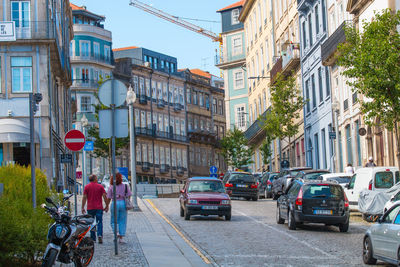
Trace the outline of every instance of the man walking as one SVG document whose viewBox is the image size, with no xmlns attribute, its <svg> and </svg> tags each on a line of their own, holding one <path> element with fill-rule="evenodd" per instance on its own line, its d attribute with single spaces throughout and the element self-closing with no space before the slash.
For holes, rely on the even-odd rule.
<svg viewBox="0 0 400 267">
<path fill-rule="evenodd" d="M 86 214 L 85 207 L 87 201 L 87 212 L 96 219 L 97 223 L 97 231 L 98 241 L 100 244 L 103 243 L 102 237 L 103 233 L 103 219 L 102 221 L 103 214 L 103 210 L 107 212 L 109 207 L 108 207 L 105 189 L 102 185 L 98 184 L 97 176 L 93 174 L 89 176 L 90 183 L 85 186 L 82 201 L 82 214 Z M 91 231 L 91 238 L 96 242 L 96 235 L 95 231 Z M 103 209 L 102 197 L 107 206 Z"/>
<path fill-rule="evenodd" d="M 369 157 L 368 161 L 365 166 L 366 167 L 376 167 L 376 165 L 373 160 L 373 157 Z"/>
</svg>

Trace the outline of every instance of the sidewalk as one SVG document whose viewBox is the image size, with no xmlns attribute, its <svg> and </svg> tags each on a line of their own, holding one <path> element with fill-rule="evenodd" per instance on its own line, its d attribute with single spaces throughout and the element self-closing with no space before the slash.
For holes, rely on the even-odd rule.
<svg viewBox="0 0 400 267">
<path fill-rule="evenodd" d="M 171 226 L 162 218 L 146 200 L 138 199 L 138 204 L 141 211 L 128 211 L 128 218 L 126 238 L 127 244 L 118 244 L 118 255 L 115 255 L 114 243 L 113 240 L 114 236 L 110 224 L 110 212 L 103 214 L 103 244 L 95 243 L 95 253 L 92 261 L 89 266 L 97 266 L 101 267 L 112 266 L 180 266 L 185 267 L 196 266 L 212 266 L 205 263 Z M 81 206 L 81 197 L 78 196 L 78 214 Z M 60 265 L 59 263 L 55 266 L 74 266 L 73 264 L 69 265 Z M 73 213 L 75 208 L 72 208 Z"/>
</svg>

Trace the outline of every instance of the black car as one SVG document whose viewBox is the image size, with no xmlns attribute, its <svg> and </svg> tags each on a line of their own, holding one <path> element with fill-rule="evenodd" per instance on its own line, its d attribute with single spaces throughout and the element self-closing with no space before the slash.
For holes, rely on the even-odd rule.
<svg viewBox="0 0 400 267">
<path fill-rule="evenodd" d="M 231 191 L 231 197 L 243 197 L 248 200 L 252 199 L 254 201 L 258 201 L 258 182 L 256 178 L 252 174 L 244 172 L 229 172 L 224 175 L 223 182 L 225 185 L 225 189 Z"/>
<path fill-rule="evenodd" d="M 278 224 L 283 224 L 287 220 L 289 229 L 295 230 L 297 225 L 304 222 L 321 223 L 328 225 L 334 225 L 339 227 L 340 232 L 347 232 L 349 227 L 349 202 L 342 187 L 336 183 L 305 180 L 294 180 L 290 185 L 285 193 L 278 199 L 277 203 L 276 220 Z"/>
<path fill-rule="evenodd" d="M 331 173 L 329 170 L 317 169 L 318 170 L 312 169 L 308 169 L 310 170 L 303 170 L 299 171 L 295 177 L 295 179 L 310 180 L 320 180 L 320 175 Z"/>
<path fill-rule="evenodd" d="M 313 169 L 310 167 L 294 167 L 285 170 L 279 174 L 279 176 L 273 181 L 272 186 L 272 198 L 275 200 L 284 192 L 293 179 L 298 173 L 300 171 Z"/>
<path fill-rule="evenodd" d="M 280 172 L 268 172 L 264 173 L 261 179 L 261 181 L 259 185 L 259 197 L 269 198 L 272 197 L 272 182 L 278 177 L 279 173 Z"/>
</svg>

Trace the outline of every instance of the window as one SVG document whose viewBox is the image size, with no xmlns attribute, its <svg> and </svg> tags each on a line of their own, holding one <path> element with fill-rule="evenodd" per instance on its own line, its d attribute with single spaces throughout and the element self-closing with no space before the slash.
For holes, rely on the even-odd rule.
<svg viewBox="0 0 400 267">
<path fill-rule="evenodd" d="M 151 95 L 150 80 L 151 79 L 147 79 L 146 77 L 145 81 L 146 93 L 147 97 L 149 97 L 150 99 Z"/>
<path fill-rule="evenodd" d="M 11 1 L 11 18 L 15 23 L 16 30 L 17 34 L 17 38 L 20 37 L 25 37 L 25 38 L 30 36 L 30 5 L 30 1 Z"/>
<path fill-rule="evenodd" d="M 326 15 L 325 4 L 325 0 L 321 0 L 322 17 L 323 30 L 325 33 L 326 29 Z"/>
<path fill-rule="evenodd" d="M 138 87 L 139 88 L 138 82 L 138 78 L 137 76 L 133 76 L 133 88 L 135 92 L 136 95 L 140 94 L 139 93 Z"/>
<path fill-rule="evenodd" d="M 267 72 L 270 68 L 270 64 L 269 66 L 270 61 L 269 56 L 269 47 L 268 43 L 269 43 L 268 39 L 266 39 L 265 47 L 266 61 L 266 66 Z"/>
<path fill-rule="evenodd" d="M 375 175 L 375 187 L 378 188 L 391 188 L 393 185 L 394 179 L 393 174 L 391 171 L 388 171 L 384 172 L 377 172 Z"/>
<path fill-rule="evenodd" d="M 312 46 L 313 42 L 312 27 L 312 18 L 310 13 L 308 16 L 308 23 L 309 35 L 310 47 Z"/>
<path fill-rule="evenodd" d="M 394 208 L 391 212 L 384 217 L 382 222 L 385 223 L 392 223 L 394 219 L 398 213 L 400 209 L 399 205 L 398 207 Z M 398 224 L 398 220 L 396 217 L 396 222 L 394 223 Z"/>
<path fill-rule="evenodd" d="M 314 148 L 315 158 L 315 168 L 318 169 L 320 168 L 319 157 L 319 139 L 318 134 L 317 132 L 314 136 L 314 146 L 313 150 Z"/>
<path fill-rule="evenodd" d="M 217 112 L 217 101 L 214 97 L 212 101 L 213 102 L 212 107 L 212 111 L 215 115 Z"/>
<path fill-rule="evenodd" d="M 152 128 L 152 123 L 151 112 L 149 111 L 147 111 L 147 129 L 151 130 Z"/>
<path fill-rule="evenodd" d="M 349 163 L 353 164 L 352 146 L 352 142 L 351 133 L 350 125 L 348 125 L 345 127 L 346 135 L 346 140 L 347 158 L 347 163 Z"/>
<path fill-rule="evenodd" d="M 326 96 L 329 97 L 330 95 L 330 86 L 329 71 L 328 67 L 326 67 L 325 70 L 325 74 L 326 90 Z"/>
<path fill-rule="evenodd" d="M 88 41 L 80 41 L 80 56 L 83 57 L 89 57 L 90 55 L 90 42 Z"/>
<path fill-rule="evenodd" d="M 32 92 L 32 58 L 30 57 L 11 57 L 12 84 L 12 91 L 13 93 L 22 92 Z"/>
<path fill-rule="evenodd" d="M 199 104 L 202 108 L 204 105 L 204 98 L 202 93 L 199 93 L 198 98 L 199 96 Z"/>
<path fill-rule="evenodd" d="M 163 83 L 163 98 L 165 102 L 168 102 L 168 94 L 167 87 L 168 87 L 167 83 Z"/>
<path fill-rule="evenodd" d="M 186 136 L 185 121 L 184 119 L 181 119 L 181 134 L 182 136 Z"/>
<path fill-rule="evenodd" d="M 104 46 L 104 56 L 106 61 L 110 61 L 111 57 L 111 53 L 110 48 L 109 46 Z"/>
<path fill-rule="evenodd" d="M 322 129 L 321 132 L 321 138 L 322 150 L 322 154 L 323 166 L 321 166 L 325 169 L 327 168 L 327 164 L 326 149 L 326 142 L 325 129 Z"/>
<path fill-rule="evenodd" d="M 139 89 L 140 95 L 145 95 L 144 80 L 144 78 L 143 77 L 139 77 Z"/>
<path fill-rule="evenodd" d="M 187 104 L 191 104 L 191 95 L 190 88 L 188 88 L 186 92 L 186 98 L 187 100 L 186 99 Z"/>
<path fill-rule="evenodd" d="M 158 67 L 158 59 L 156 58 L 154 58 L 154 69 L 156 69 L 157 71 Z"/>
<path fill-rule="evenodd" d="M 240 36 L 235 36 L 234 38 L 233 36 L 232 42 L 232 46 L 233 56 L 242 54 L 243 50 L 242 52 L 242 37 Z"/>
<path fill-rule="evenodd" d="M 182 105 L 184 105 L 184 90 L 181 86 L 181 88 L 179 88 L 179 103 Z"/>
<path fill-rule="evenodd" d="M 198 104 L 197 97 L 197 92 L 193 92 L 193 104 L 196 105 Z"/>
<path fill-rule="evenodd" d="M 91 112 L 91 97 L 89 96 L 82 96 L 81 99 L 81 112 Z"/>
<path fill-rule="evenodd" d="M 171 148 L 167 147 L 165 148 L 166 162 L 167 165 L 171 165 L 170 156 L 170 149 Z"/>
<path fill-rule="evenodd" d="M 266 109 L 266 92 L 264 89 L 263 94 L 263 111 L 267 110 Z"/>
<path fill-rule="evenodd" d="M 315 86 L 314 73 L 311 77 L 312 94 L 313 105 L 312 105 L 314 109 L 316 106 L 316 95 Z"/>
<path fill-rule="evenodd" d="M 159 164 L 159 148 L 156 144 L 154 147 L 154 164 Z"/>
<path fill-rule="evenodd" d="M 100 47 L 99 43 L 95 42 L 93 44 L 93 56 L 97 59 L 101 58 L 100 57 Z"/>
<path fill-rule="evenodd" d="M 241 70 L 237 70 L 233 72 L 234 80 L 234 89 L 240 89 L 244 88 L 244 82 L 243 71 Z"/>
<path fill-rule="evenodd" d="M 322 76 L 321 67 L 319 67 L 318 70 L 318 78 L 319 94 L 320 94 L 319 97 L 320 103 L 323 102 L 323 91 Z"/>
<path fill-rule="evenodd" d="M 160 147 L 160 164 L 165 164 L 165 158 L 164 147 Z"/>
<path fill-rule="evenodd" d="M 315 21 L 316 33 L 318 36 L 319 32 L 319 16 L 318 5 L 316 5 L 315 8 Z"/>
<path fill-rule="evenodd" d="M 233 9 L 231 14 L 232 14 L 231 24 L 233 24 L 231 25 L 239 24 L 240 20 L 239 22 L 239 13 L 240 15 L 239 9 Z"/>
<path fill-rule="evenodd" d="M 147 148 L 147 144 L 142 144 L 142 152 L 143 162 L 148 162 L 148 160 L 147 155 L 148 157 Z"/>
<path fill-rule="evenodd" d="M 223 101 L 222 100 L 218 100 L 218 110 L 220 115 L 223 115 Z"/>
<path fill-rule="evenodd" d="M 138 143 L 136 146 L 136 161 L 137 163 L 141 163 L 142 162 L 141 151 L 141 144 Z"/>
<path fill-rule="evenodd" d="M 140 118 L 141 116 L 141 128 L 144 129 L 146 128 L 146 112 L 142 110 L 141 113 Z"/>
<path fill-rule="evenodd" d="M 307 45 L 306 32 L 306 28 L 304 20 L 302 23 L 302 29 L 303 35 L 302 33 L 303 37 L 302 35 L 303 39 L 303 49 L 305 49 Z"/>
<path fill-rule="evenodd" d="M 134 115 L 135 119 L 135 127 L 140 127 L 140 114 L 138 109 L 135 109 L 135 117 Z"/>
<path fill-rule="evenodd" d="M 309 89 L 310 91 L 309 84 L 309 80 L 307 80 L 305 84 L 306 101 L 306 112 L 309 113 L 310 111 L 310 96 Z"/>
<path fill-rule="evenodd" d="M 235 124 L 238 129 L 242 129 L 245 128 L 246 124 L 245 117 L 245 104 L 238 106 L 235 107 Z"/>
<path fill-rule="evenodd" d="M 151 83 L 152 92 L 152 96 L 153 100 L 156 100 L 157 98 L 157 87 L 156 89 L 157 85 L 156 87 L 157 82 L 153 81 Z"/>
</svg>

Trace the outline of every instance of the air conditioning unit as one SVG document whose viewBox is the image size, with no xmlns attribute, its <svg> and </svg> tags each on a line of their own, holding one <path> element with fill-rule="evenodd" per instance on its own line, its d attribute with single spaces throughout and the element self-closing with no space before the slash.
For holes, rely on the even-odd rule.
<svg viewBox="0 0 400 267">
<path fill-rule="evenodd" d="M 149 67 L 151 67 L 150 62 L 144 62 L 144 66 L 147 67 L 151 68 Z"/>
</svg>

